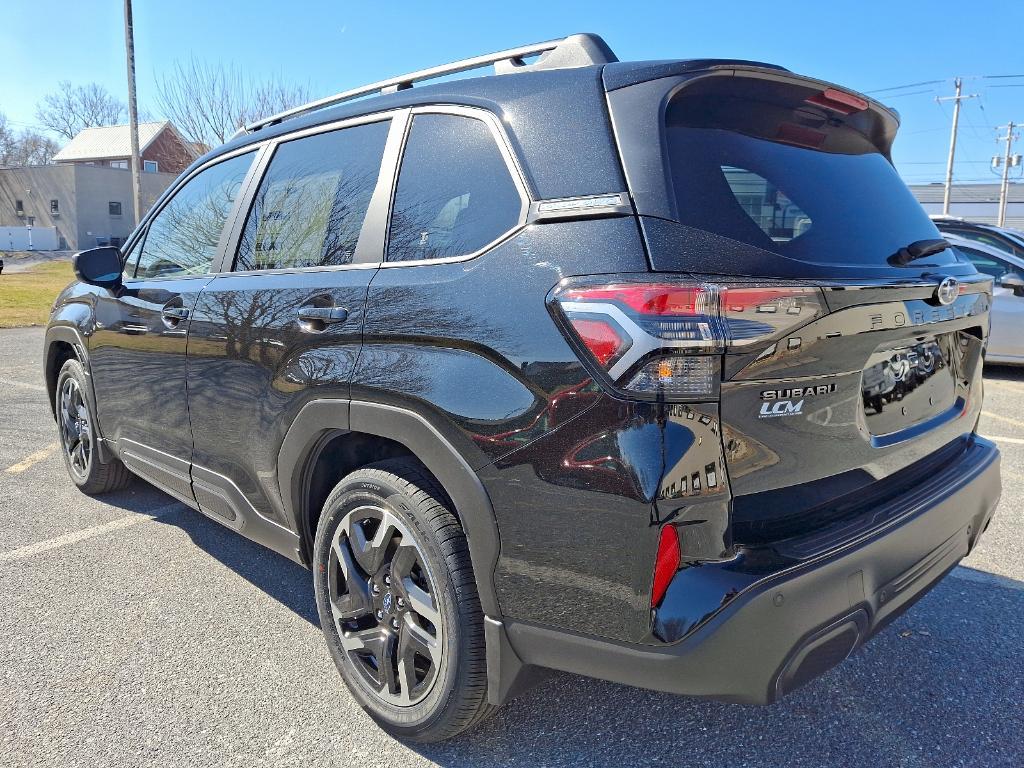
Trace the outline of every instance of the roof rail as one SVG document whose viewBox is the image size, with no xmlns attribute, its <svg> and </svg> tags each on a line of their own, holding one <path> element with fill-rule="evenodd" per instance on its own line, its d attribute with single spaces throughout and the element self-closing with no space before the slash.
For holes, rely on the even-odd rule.
<svg viewBox="0 0 1024 768">
<path fill-rule="evenodd" d="M 514 48 L 461 60 L 388 79 L 346 91 L 296 107 L 256 121 L 238 129 L 231 139 L 288 119 L 369 95 L 391 93 L 411 88 L 415 83 L 493 65 L 497 74 L 546 69 L 568 68 L 613 62 L 618 60 L 602 38 L 592 33 L 579 33 L 563 38 Z M 540 54 L 539 60 L 528 64 L 523 59 Z"/>
</svg>

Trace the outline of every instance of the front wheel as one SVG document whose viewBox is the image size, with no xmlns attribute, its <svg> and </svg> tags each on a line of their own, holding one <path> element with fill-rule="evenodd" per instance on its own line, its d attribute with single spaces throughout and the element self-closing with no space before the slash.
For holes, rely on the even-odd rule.
<svg viewBox="0 0 1024 768">
<path fill-rule="evenodd" d="M 347 475 L 332 491 L 321 514 L 314 547 L 314 580 L 319 617 L 332 656 L 348 688 L 366 712 L 385 730 L 400 738 L 431 742 L 449 738 L 479 722 L 494 709 L 486 701 L 487 684 L 483 621 L 465 537 L 457 518 L 447 507 L 443 493 L 417 463 L 406 458 L 380 462 Z"/>
<path fill-rule="evenodd" d="M 102 461 L 97 450 L 96 419 L 85 393 L 87 384 L 84 369 L 77 359 L 69 359 L 63 365 L 58 376 L 55 399 L 55 410 L 63 456 L 70 478 L 86 494 L 100 494 L 124 488 L 132 480 L 129 471 L 115 456 L 107 462 Z"/>
</svg>

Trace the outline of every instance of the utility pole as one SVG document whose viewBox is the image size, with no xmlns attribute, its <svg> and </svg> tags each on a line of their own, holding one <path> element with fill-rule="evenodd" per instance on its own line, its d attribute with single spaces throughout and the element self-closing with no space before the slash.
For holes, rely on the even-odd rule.
<svg viewBox="0 0 1024 768">
<path fill-rule="evenodd" d="M 131 150 L 131 165 L 134 215 L 136 227 L 141 219 L 141 166 L 139 149 L 134 44 L 132 6 L 131 0 L 124 0 L 125 41 L 127 64 L 128 96 L 129 126 Z"/>
<path fill-rule="evenodd" d="M 950 97 L 936 97 L 937 102 L 952 100 L 954 104 L 953 109 L 952 125 L 949 150 L 944 189 L 943 207 L 942 212 L 944 216 L 949 214 L 956 142 L 957 138 L 960 104 L 963 99 L 976 98 L 979 94 L 961 95 L 962 79 L 958 77 L 954 79 L 955 95 Z"/>
<path fill-rule="evenodd" d="M 1006 135 L 997 139 L 1006 142 L 1004 156 L 994 156 L 992 162 L 993 168 L 1002 165 L 1002 174 L 1000 190 L 997 225 L 1001 227 L 1004 225 L 1009 183 L 1009 167 L 1019 166 L 1021 162 L 1021 155 L 1012 155 L 1012 144 L 1019 136 L 1014 134 L 1014 129 L 1020 127 L 1020 123 L 1011 122 L 1006 125 L 1007 130 Z"/>
</svg>

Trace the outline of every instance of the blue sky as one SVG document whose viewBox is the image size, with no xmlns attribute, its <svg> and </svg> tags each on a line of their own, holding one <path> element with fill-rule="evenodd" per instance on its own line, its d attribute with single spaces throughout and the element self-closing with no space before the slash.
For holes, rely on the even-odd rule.
<svg viewBox="0 0 1024 768">
<path fill-rule="evenodd" d="M 1024 119 L 1024 3 L 1017 0 L 957 2 L 950 0 L 841 3 L 821 0 L 814 2 L 566 2 L 523 0 L 512 2 L 344 2 L 273 2 L 269 0 L 135 0 L 135 14 L 139 107 L 152 110 L 153 76 L 192 54 L 211 61 L 234 62 L 255 74 L 276 74 L 307 85 L 316 96 L 446 61 L 580 31 L 602 33 L 621 59 L 735 57 L 767 61 L 866 92 L 927 81 L 939 82 L 873 94 L 900 111 L 904 122 L 893 157 L 907 182 L 937 181 L 943 178 L 952 106 L 935 102 L 935 96 L 952 94 L 952 77 L 965 76 L 965 92 L 981 95 L 964 103 L 955 177 L 965 181 L 995 180 L 987 164 L 997 148 L 995 126 Z M 120 97 L 125 91 L 121 0 L 5 0 L 0 40 L 6 66 L 0 85 L 0 108 L 18 128 L 34 124 L 35 103 L 65 78 L 76 84 L 99 81 Z M 991 75 L 1023 75 L 1016 78 L 986 78 Z"/>
</svg>

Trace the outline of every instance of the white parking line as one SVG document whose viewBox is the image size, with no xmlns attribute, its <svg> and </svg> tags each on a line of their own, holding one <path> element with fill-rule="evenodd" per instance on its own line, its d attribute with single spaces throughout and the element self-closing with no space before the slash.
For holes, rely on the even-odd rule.
<svg viewBox="0 0 1024 768">
<path fill-rule="evenodd" d="M 153 511 L 128 515 L 105 523 L 25 546 L 0 554 L 0 564 L 29 558 L 39 554 L 61 548 L 110 532 L 123 529 L 139 523 L 154 520 L 170 512 L 183 509 L 184 505 L 176 502 L 159 507 Z"/>
<path fill-rule="evenodd" d="M 47 388 L 42 385 L 29 383 L 11 379 L 0 378 L 0 386 L 10 386 L 23 388 L 35 391 L 47 392 Z"/>
<path fill-rule="evenodd" d="M 1005 416 L 987 411 L 983 411 L 982 415 L 1000 421 L 1018 426 L 1024 427 L 1024 421 Z"/>
<path fill-rule="evenodd" d="M 1024 439 L 1002 436 L 988 435 L 984 435 L 987 439 L 1002 443 L 1013 444 L 1024 444 Z"/>
<path fill-rule="evenodd" d="M 984 382 L 985 386 L 990 386 L 1020 393 L 1024 392 L 1024 387 L 1019 383 L 996 379 L 985 378 Z"/>
<path fill-rule="evenodd" d="M 48 458 L 59 446 L 59 442 L 54 442 L 30 454 L 20 461 L 7 468 L 5 472 L 9 474 L 18 474 L 26 470 L 35 464 Z"/>
</svg>

